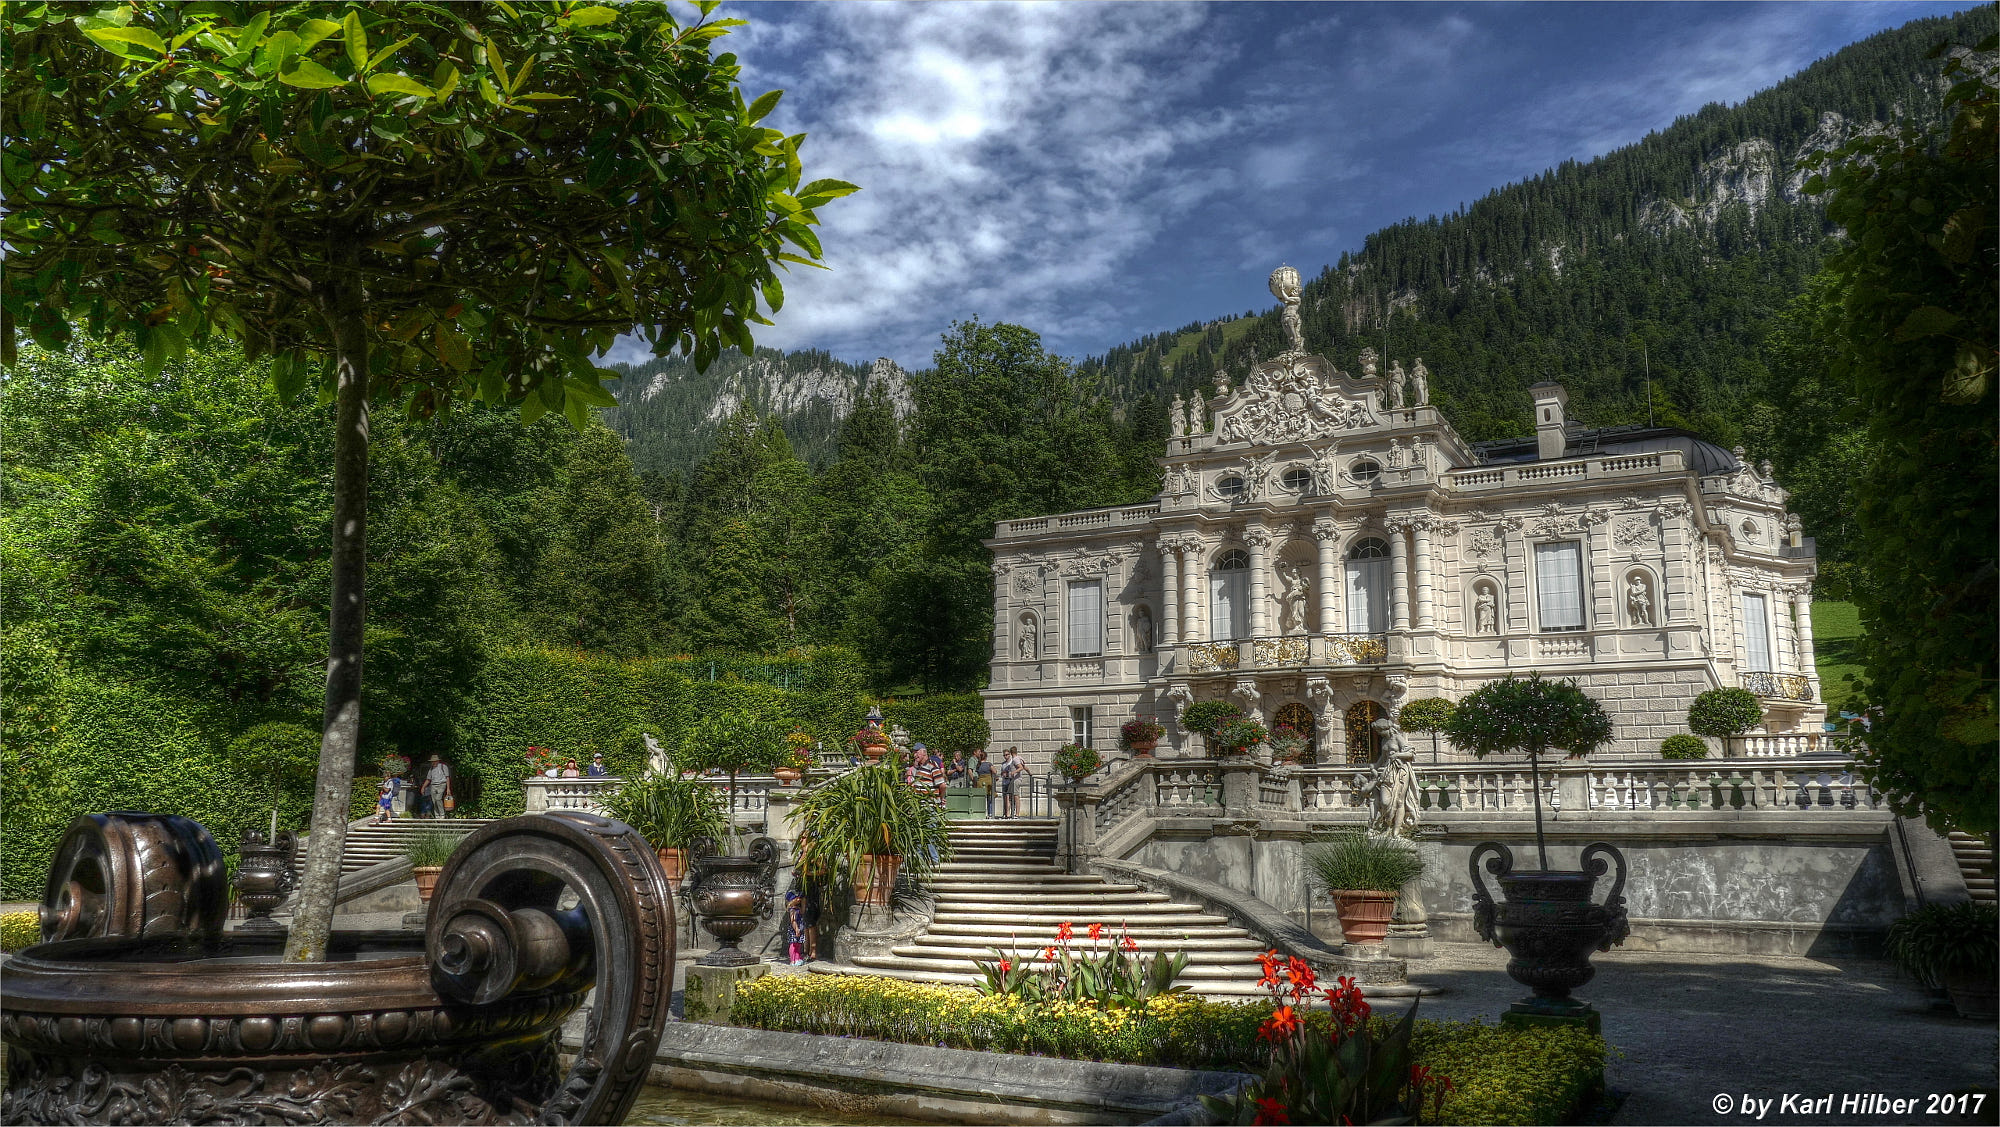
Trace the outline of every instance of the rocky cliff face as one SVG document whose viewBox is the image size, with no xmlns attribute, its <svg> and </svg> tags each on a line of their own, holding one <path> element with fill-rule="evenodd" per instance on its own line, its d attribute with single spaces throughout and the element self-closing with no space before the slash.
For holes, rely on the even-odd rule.
<svg viewBox="0 0 2000 1127">
<path fill-rule="evenodd" d="M 1751 138 L 1713 155 L 1699 166 L 1695 195 L 1688 199 L 1674 200 L 1657 198 L 1647 202 L 1640 212 L 1641 225 L 1656 235 L 1677 229 L 1701 230 L 1713 225 L 1726 209 L 1741 203 L 1753 218 L 1776 196 L 1794 204 L 1803 197 L 1803 185 L 1812 173 L 1803 163 L 1812 155 L 1838 147 L 1852 137 L 1886 131 L 1888 126 L 1874 121 L 1852 123 L 1836 112 L 1822 112 L 1815 130 L 1788 154 L 1781 154 L 1770 139 Z"/>
</svg>

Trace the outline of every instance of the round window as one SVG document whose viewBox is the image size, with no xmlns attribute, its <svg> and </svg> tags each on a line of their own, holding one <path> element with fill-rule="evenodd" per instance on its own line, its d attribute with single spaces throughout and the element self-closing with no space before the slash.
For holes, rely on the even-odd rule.
<svg viewBox="0 0 2000 1127">
<path fill-rule="evenodd" d="M 1311 482 L 1311 473 L 1309 469 L 1302 466 L 1294 466 L 1287 469 L 1283 474 L 1280 480 L 1285 488 L 1292 491 L 1302 493 L 1306 492 Z"/>
<path fill-rule="evenodd" d="M 1349 478 L 1358 483 L 1366 484 L 1374 481 L 1380 476 L 1381 470 L 1379 464 L 1373 460 L 1364 458 L 1356 461 L 1351 464 L 1348 471 Z"/>
<path fill-rule="evenodd" d="M 1215 484 L 1215 489 L 1218 495 L 1228 498 L 1240 497 L 1246 491 L 1246 482 L 1242 476 L 1230 475 L 1218 479 Z"/>
</svg>

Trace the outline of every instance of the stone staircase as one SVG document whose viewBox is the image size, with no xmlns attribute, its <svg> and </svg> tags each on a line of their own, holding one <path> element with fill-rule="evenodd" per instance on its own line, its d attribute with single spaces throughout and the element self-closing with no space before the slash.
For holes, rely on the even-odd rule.
<svg viewBox="0 0 2000 1127">
<path fill-rule="evenodd" d="M 1957 831 L 1947 833 L 1947 840 L 1953 851 L 1971 899 L 1977 902 L 1996 903 L 1996 872 L 1995 853 L 1981 837 Z"/>
<path fill-rule="evenodd" d="M 1070 922 L 1074 929 L 1073 951 L 1088 950 L 1087 928 L 1090 923 L 1105 923 L 1107 935 L 1129 934 L 1142 953 L 1186 951 L 1191 961 L 1178 980 L 1203 996 L 1230 999 L 1265 997 L 1255 956 L 1265 949 L 1245 931 L 1222 917 L 1129 884 L 1114 883 L 1097 876 L 1067 874 L 1055 864 L 1056 824 L 1052 818 L 957 822 L 952 828 L 953 860 L 940 866 L 928 889 L 934 899 L 934 915 L 926 930 L 884 955 L 856 955 L 849 964 L 812 964 L 819 973 L 871 974 L 916 981 L 974 986 L 984 980 L 972 961 L 991 958 L 993 949 L 1033 956 L 1052 944 L 1059 923 Z"/>
<path fill-rule="evenodd" d="M 431 832 L 445 832 L 461 837 L 493 820 L 476 818 L 457 818 L 435 819 L 422 818 L 418 819 L 400 819 L 381 825 L 366 823 L 350 825 L 347 831 L 341 867 L 342 875 L 356 872 L 383 861 L 402 857 L 406 846 L 414 837 Z M 302 863 L 304 853 L 302 846 L 299 855 Z"/>
</svg>

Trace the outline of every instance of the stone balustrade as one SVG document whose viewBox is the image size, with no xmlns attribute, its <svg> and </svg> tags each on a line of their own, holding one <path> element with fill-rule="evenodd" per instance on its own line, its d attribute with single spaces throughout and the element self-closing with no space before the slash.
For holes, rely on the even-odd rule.
<svg viewBox="0 0 2000 1127">
<path fill-rule="evenodd" d="M 1799 733 L 1778 735 L 1750 735 L 1728 738 L 1724 742 L 1733 758 L 1790 758 L 1835 755 L 1845 756 L 1845 749 L 1839 746 L 1835 738 L 1822 733 Z"/>
<path fill-rule="evenodd" d="M 622 784 L 623 780 L 617 777 L 558 777 L 534 776 L 524 780 L 525 812 L 531 814 L 563 810 L 571 810 L 603 814 L 602 797 Z"/>
<path fill-rule="evenodd" d="M 1651 452 L 1528 463 L 1516 466 L 1465 468 L 1451 471 L 1445 475 L 1452 488 L 1461 493 L 1508 490 L 1551 481 L 1569 482 L 1681 473 L 1685 471 L 1685 454 L 1677 448 Z"/>
</svg>

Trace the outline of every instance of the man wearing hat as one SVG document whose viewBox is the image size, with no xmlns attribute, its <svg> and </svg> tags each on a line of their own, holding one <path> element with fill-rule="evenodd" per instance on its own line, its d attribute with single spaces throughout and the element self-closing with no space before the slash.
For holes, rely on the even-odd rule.
<svg viewBox="0 0 2000 1127">
<path fill-rule="evenodd" d="M 429 757 L 427 772 L 419 786 L 419 814 L 440 818 L 446 813 L 445 804 L 451 793 L 451 768 L 442 762 L 439 755 L 434 754 Z"/>
<path fill-rule="evenodd" d="M 585 772 L 587 777 L 598 778 L 608 777 L 608 770 L 604 762 L 603 754 L 599 752 L 593 755 L 592 760 Z"/>
</svg>

